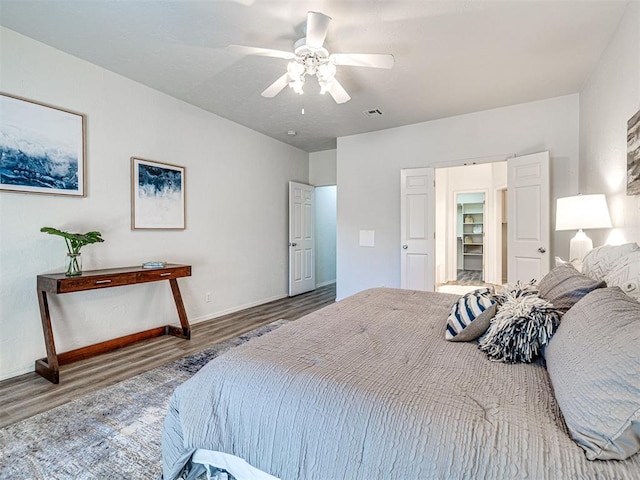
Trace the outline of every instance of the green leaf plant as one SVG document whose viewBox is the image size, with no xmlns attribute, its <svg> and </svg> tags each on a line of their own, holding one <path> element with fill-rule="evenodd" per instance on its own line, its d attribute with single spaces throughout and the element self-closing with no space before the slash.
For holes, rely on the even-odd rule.
<svg viewBox="0 0 640 480">
<path fill-rule="evenodd" d="M 50 227 L 42 227 L 39 231 L 46 233 L 63 237 L 65 240 L 69 254 L 79 254 L 82 247 L 89 244 L 104 242 L 104 241 L 101 237 L 101 233 L 96 231 L 88 232 L 84 234 L 66 232 Z"/>
</svg>

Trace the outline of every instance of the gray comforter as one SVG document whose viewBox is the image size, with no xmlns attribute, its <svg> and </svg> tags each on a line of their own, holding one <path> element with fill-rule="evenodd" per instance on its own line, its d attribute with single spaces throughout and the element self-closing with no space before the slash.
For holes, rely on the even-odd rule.
<svg viewBox="0 0 640 480">
<path fill-rule="evenodd" d="M 444 329 L 449 309 L 457 297 L 444 294 L 388 289 L 373 289 L 360 293 L 253 340 L 217 358 L 174 392 L 163 432 L 163 470 L 165 480 L 176 479 L 197 447 L 237 455 L 256 467 L 284 480 L 467 479 L 640 479 L 640 454 L 625 461 L 587 461 L 582 449 L 570 439 L 555 399 L 543 363 L 510 365 L 490 362 L 474 343 L 445 342 Z"/>
</svg>

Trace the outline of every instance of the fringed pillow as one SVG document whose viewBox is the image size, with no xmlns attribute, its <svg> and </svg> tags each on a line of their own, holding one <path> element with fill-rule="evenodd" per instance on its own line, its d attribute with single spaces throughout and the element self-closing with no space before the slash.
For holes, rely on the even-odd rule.
<svg viewBox="0 0 640 480">
<path fill-rule="evenodd" d="M 559 325 L 560 319 L 560 313 L 554 308 L 552 304 L 538 296 L 535 286 L 531 283 L 523 286 L 517 283 L 515 287 L 506 288 L 497 293 L 494 298 L 498 301 L 498 311 L 485 335 L 480 339 L 479 349 L 485 352 L 492 361 L 499 361 L 505 363 L 529 363 L 541 355 L 544 348 Z"/>
</svg>

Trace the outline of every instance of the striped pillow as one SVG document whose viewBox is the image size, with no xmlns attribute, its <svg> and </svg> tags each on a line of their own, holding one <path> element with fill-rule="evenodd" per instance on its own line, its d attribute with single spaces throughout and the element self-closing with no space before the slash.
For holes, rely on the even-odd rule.
<svg viewBox="0 0 640 480">
<path fill-rule="evenodd" d="M 453 306 L 450 314 L 448 318 L 445 334 L 445 339 L 451 341 L 471 341 L 477 339 L 488 329 L 491 320 L 494 316 L 496 311 L 496 302 L 492 299 L 493 292 L 493 288 L 482 288 L 468 293 L 461 297 Z"/>
</svg>

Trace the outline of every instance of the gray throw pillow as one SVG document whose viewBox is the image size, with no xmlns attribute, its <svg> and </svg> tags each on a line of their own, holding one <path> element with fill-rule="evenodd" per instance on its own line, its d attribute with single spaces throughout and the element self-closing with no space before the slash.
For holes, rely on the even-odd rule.
<svg viewBox="0 0 640 480">
<path fill-rule="evenodd" d="M 580 273 L 570 263 L 566 263 L 553 268 L 548 274 L 544 276 L 539 285 L 539 295 L 553 304 L 553 306 L 563 314 L 567 312 L 573 305 L 590 292 L 596 289 L 601 288 L 606 286 L 605 282 L 592 279 Z"/>
<path fill-rule="evenodd" d="M 589 460 L 625 459 L 640 451 L 640 303 L 616 288 L 603 288 L 592 291 L 572 307 L 564 316 L 557 331 L 546 348 L 546 363 L 556 398 L 572 438 L 584 449 Z"/>
</svg>

